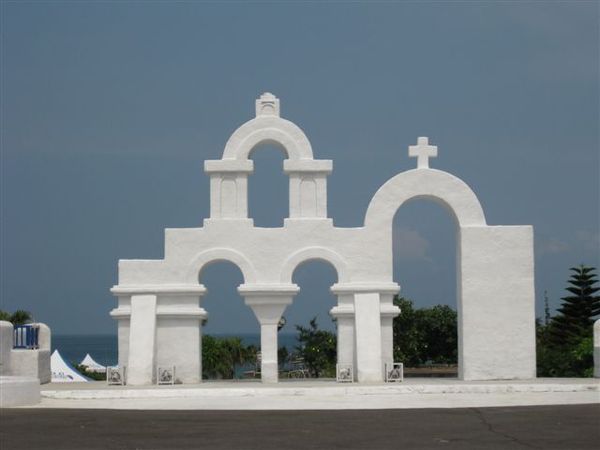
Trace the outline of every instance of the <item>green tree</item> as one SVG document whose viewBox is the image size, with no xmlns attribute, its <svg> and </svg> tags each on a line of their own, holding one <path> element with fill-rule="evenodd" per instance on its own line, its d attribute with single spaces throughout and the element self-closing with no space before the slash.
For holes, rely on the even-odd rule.
<svg viewBox="0 0 600 450">
<path fill-rule="evenodd" d="M 591 377 L 593 370 L 593 350 L 592 339 L 594 318 L 600 314 L 600 297 L 594 294 L 600 289 L 596 286 L 597 280 L 594 268 L 583 265 L 569 269 L 572 273 L 566 289 L 570 295 L 562 298 L 563 302 L 556 315 L 545 325 L 536 319 L 537 341 L 537 375 L 543 377 Z"/>
<path fill-rule="evenodd" d="M 303 359 L 312 377 L 329 376 L 335 376 L 335 369 L 337 349 L 337 342 L 336 335 L 328 331 L 319 330 L 315 316 L 309 323 L 308 327 L 296 325 L 298 333 L 298 339 L 299 345 L 295 347 L 298 353 Z"/>
<path fill-rule="evenodd" d="M 595 272 L 595 268 L 582 265 L 568 269 L 573 273 L 568 281 L 570 285 L 565 289 L 571 294 L 562 298 L 563 302 L 558 310 L 559 314 L 552 319 L 549 330 L 549 338 L 554 347 L 578 345 L 581 340 L 592 336 L 594 318 L 600 314 L 600 296 L 595 295 L 600 289 L 596 285 L 598 281 Z"/>
<path fill-rule="evenodd" d="M 204 335 L 202 339 L 202 366 L 203 378 L 216 379 L 230 379 L 235 377 L 235 370 L 237 366 L 242 365 L 255 359 L 256 355 L 256 348 L 253 346 L 245 346 L 239 337 L 218 338 L 208 335 Z"/>
<path fill-rule="evenodd" d="M 11 322 L 14 325 L 22 325 L 32 321 L 32 316 L 30 312 L 23 310 L 17 310 L 10 314 L 7 312 L 0 310 L 0 320 L 7 321 Z"/>
<path fill-rule="evenodd" d="M 400 315 L 395 318 L 393 323 L 394 341 L 394 360 L 403 362 L 408 366 L 416 366 L 427 363 L 446 364 L 453 364 L 457 362 L 458 353 L 457 348 L 457 313 L 447 305 L 438 305 L 428 308 L 415 309 L 411 300 L 396 296 L 393 303 L 401 309 Z"/>
</svg>

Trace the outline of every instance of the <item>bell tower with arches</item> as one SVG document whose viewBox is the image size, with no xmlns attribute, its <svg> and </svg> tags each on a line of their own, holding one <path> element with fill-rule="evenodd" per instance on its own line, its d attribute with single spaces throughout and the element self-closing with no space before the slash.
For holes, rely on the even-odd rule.
<svg viewBox="0 0 600 450">
<path fill-rule="evenodd" d="M 273 94 L 265 93 L 256 102 L 256 117 L 239 127 L 232 135 L 225 146 L 222 159 L 205 161 L 205 172 L 210 175 L 211 200 L 210 219 L 248 219 L 248 175 L 253 172 L 253 162 L 249 157 L 254 148 L 262 144 L 271 144 L 281 148 L 288 158 L 284 161 L 284 172 L 289 175 L 289 219 L 327 219 L 327 176 L 332 172 L 332 160 L 315 160 L 310 142 L 301 129 L 296 125 L 280 117 L 280 101 Z"/>
<path fill-rule="evenodd" d="M 489 226 L 476 195 L 466 183 L 451 174 L 430 167 L 430 159 L 437 156 L 438 149 L 425 137 L 418 137 L 416 145 L 409 146 L 409 157 L 417 158 L 417 167 L 394 176 L 378 190 L 369 204 L 362 228 L 336 228 L 327 213 L 327 176 L 332 172 L 332 160 L 315 160 L 310 142 L 298 126 L 280 116 L 280 100 L 266 92 L 256 100 L 255 117 L 239 127 L 227 141 L 221 159 L 205 161 L 204 170 L 210 177 L 210 217 L 205 219 L 202 228 L 165 229 L 165 254 L 163 260 L 119 260 L 119 283 L 110 290 L 118 299 L 118 306 L 110 313 L 118 321 L 119 365 L 127 367 L 128 383 L 141 385 L 153 383 L 157 365 L 176 366 L 178 379 L 183 383 L 201 382 L 201 362 L 202 322 L 210 313 L 201 306 L 206 289 L 198 282 L 201 269 L 214 262 L 228 261 L 238 266 L 245 280 L 237 289 L 257 317 L 261 332 L 261 374 L 263 383 L 277 382 L 277 323 L 300 289 L 291 281 L 295 268 L 309 260 L 325 260 L 336 269 L 338 280 L 330 289 L 338 299 L 330 314 L 337 319 L 338 363 L 352 366 L 357 382 L 383 382 L 385 365 L 393 362 L 393 318 L 402 312 L 392 302 L 400 287 L 393 280 L 392 226 L 395 212 L 406 202 L 417 197 L 431 199 L 447 209 L 457 224 L 457 274 L 459 377 L 464 380 L 529 379 L 535 377 L 535 337 L 533 231 L 532 226 Z M 248 214 L 248 177 L 253 171 L 252 151 L 261 144 L 276 145 L 286 154 L 283 170 L 289 177 L 289 215 L 282 228 L 256 228 Z"/>
</svg>

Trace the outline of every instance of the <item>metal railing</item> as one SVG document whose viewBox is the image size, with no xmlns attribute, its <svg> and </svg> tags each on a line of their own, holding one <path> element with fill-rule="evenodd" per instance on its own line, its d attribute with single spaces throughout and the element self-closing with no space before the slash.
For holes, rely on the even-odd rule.
<svg viewBox="0 0 600 450">
<path fill-rule="evenodd" d="M 14 325 L 13 342 L 13 348 L 18 349 L 38 349 L 39 347 L 38 338 L 39 340 L 39 326 L 35 325 L 28 324 L 26 325 Z"/>
</svg>

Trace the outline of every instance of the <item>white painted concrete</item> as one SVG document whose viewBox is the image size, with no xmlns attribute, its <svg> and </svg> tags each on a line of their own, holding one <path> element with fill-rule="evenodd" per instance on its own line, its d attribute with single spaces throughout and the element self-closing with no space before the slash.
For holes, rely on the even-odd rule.
<svg viewBox="0 0 600 450">
<path fill-rule="evenodd" d="M 593 343 L 594 373 L 594 377 L 600 378 L 600 319 L 595 321 L 593 331 Z"/>
<path fill-rule="evenodd" d="M 14 328 L 11 322 L 0 321 L 0 375 L 31 378 L 32 377 L 38 379 L 38 382 L 43 384 L 51 382 L 50 352 L 51 344 L 51 331 L 49 327 L 42 323 L 36 323 L 30 324 L 38 327 L 38 349 L 17 349 L 13 348 L 13 339 Z"/>
<path fill-rule="evenodd" d="M 40 380 L 34 377 L 18 376 L 0 376 L 0 408 L 23 406 L 32 406 L 40 403 Z"/>
<path fill-rule="evenodd" d="M 367 385 L 355 384 L 337 384 L 331 381 L 284 382 L 274 385 L 246 382 L 215 382 L 192 386 L 167 386 L 156 388 L 107 387 L 104 383 L 95 383 L 97 388 L 86 389 L 80 386 L 69 389 L 65 386 L 52 386 L 42 392 L 43 399 L 40 407 L 61 408 L 155 409 L 256 410 L 325 409 L 389 409 L 412 408 L 442 408 L 600 403 L 600 383 L 593 379 L 543 379 L 514 382 L 468 382 L 440 379 L 406 379 L 401 383 Z"/>
<path fill-rule="evenodd" d="M 459 299 L 460 358 L 459 363 L 460 376 L 466 380 L 505 379 L 528 379 L 536 376 L 534 291 L 533 262 L 533 232 L 531 227 L 465 227 L 461 228 L 460 281 L 461 295 Z"/>
<path fill-rule="evenodd" d="M 356 349 L 357 378 L 359 382 L 376 382 L 381 381 L 382 375 L 381 324 L 379 297 L 379 293 L 357 293 L 354 297 L 355 319 Z"/>
<path fill-rule="evenodd" d="M 332 161 L 314 159 L 311 144 L 302 130 L 291 122 L 280 117 L 280 101 L 267 92 L 256 101 L 256 117 L 241 125 L 228 140 L 221 159 L 205 161 L 205 171 L 210 177 L 211 214 L 199 228 L 165 230 L 165 257 L 161 260 L 119 260 L 119 282 L 111 291 L 118 297 L 118 307 L 110 313 L 119 323 L 119 362 L 131 361 L 146 347 L 134 344 L 143 328 L 133 326 L 135 313 L 131 305 L 131 296 L 152 295 L 157 297 L 156 349 L 162 362 L 167 353 L 176 363 L 177 371 L 188 374 L 182 382 L 195 382 L 200 376 L 199 356 L 186 339 L 201 330 L 201 319 L 208 315 L 199 305 L 205 288 L 199 284 L 199 277 L 204 267 L 216 261 L 227 260 L 238 266 L 244 277 L 244 296 L 261 324 L 264 363 L 263 382 L 276 382 L 276 358 L 272 356 L 276 335 L 271 321 L 260 317 L 281 316 L 286 305 L 276 302 L 258 307 L 256 301 L 266 291 L 292 301 L 294 293 L 288 291 L 295 268 L 306 261 L 318 259 L 331 263 L 337 271 L 338 283 L 331 289 L 338 297 L 338 305 L 330 311 L 334 317 L 343 317 L 338 328 L 338 362 L 353 363 L 360 382 L 383 381 L 382 366 L 392 359 L 392 320 L 400 311 L 390 301 L 399 288 L 393 281 L 392 225 L 395 212 L 407 201 L 417 198 L 429 199 L 442 204 L 457 221 L 458 262 L 457 267 L 460 373 L 466 380 L 507 379 L 526 379 L 535 376 L 533 232 L 531 227 L 492 227 L 487 225 L 482 207 L 472 189 L 454 175 L 428 167 L 438 151 L 424 136 L 409 151 L 409 156 L 416 157 L 418 168 L 395 175 L 377 191 L 366 212 L 364 226 L 353 228 L 336 228 L 327 214 L 327 177 L 332 171 Z M 247 197 L 249 178 L 253 171 L 252 152 L 262 144 L 276 144 L 286 155 L 283 168 L 290 178 L 290 215 L 279 228 L 256 228 L 248 216 Z M 139 369 L 130 365 L 129 374 Z M 161 320 L 162 313 L 173 320 Z"/>
<path fill-rule="evenodd" d="M 126 375 L 126 383 L 133 385 L 137 385 L 152 384 L 154 379 L 156 344 L 156 295 L 134 295 L 131 299 L 131 320 L 129 358 Z"/>
<path fill-rule="evenodd" d="M 6 376 L 11 375 L 11 354 L 13 346 L 13 326 L 10 322 L 4 321 L 0 321 L 0 376 Z"/>
</svg>

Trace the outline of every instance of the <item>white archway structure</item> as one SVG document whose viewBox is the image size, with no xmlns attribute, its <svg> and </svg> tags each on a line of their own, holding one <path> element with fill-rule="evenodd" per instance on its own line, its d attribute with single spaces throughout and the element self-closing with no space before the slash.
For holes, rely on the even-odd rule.
<svg viewBox="0 0 600 450">
<path fill-rule="evenodd" d="M 279 100 L 267 92 L 256 101 L 256 117 L 238 128 L 227 142 L 222 159 L 205 162 L 205 170 L 210 176 L 211 215 L 200 228 L 165 230 L 165 256 L 163 260 L 119 260 L 119 283 L 111 289 L 120 302 L 110 314 L 118 320 L 119 346 L 119 364 L 127 366 L 129 384 L 151 384 L 157 365 L 175 365 L 181 383 L 198 383 L 201 379 L 201 322 L 208 314 L 200 305 L 205 289 L 197 281 L 203 267 L 215 261 L 227 260 L 238 266 L 245 278 L 238 290 L 255 314 L 261 326 L 262 378 L 264 382 L 277 382 L 277 323 L 299 289 L 291 280 L 295 268 L 304 262 L 317 259 L 329 262 L 338 272 L 338 282 L 331 288 L 339 302 L 330 312 L 337 319 L 338 363 L 353 365 L 359 383 L 383 381 L 383 366 L 393 361 L 392 319 L 401 312 L 392 302 L 400 287 L 393 282 L 392 225 L 394 214 L 406 201 L 417 198 L 429 198 L 444 205 L 456 219 L 458 234 L 457 282 L 460 378 L 467 380 L 535 378 L 535 347 L 533 257 L 533 231 L 531 226 L 488 226 L 481 206 L 475 194 L 463 181 L 445 172 L 429 168 L 429 158 L 437 156 L 437 149 L 421 137 L 417 145 L 409 147 L 409 156 L 417 157 L 418 167 L 393 177 L 377 191 L 367 210 L 363 228 L 337 228 L 327 216 L 327 193 L 326 180 L 332 169 L 331 160 L 314 160 L 310 143 L 300 128 L 279 116 Z M 290 211 L 281 228 L 257 228 L 247 214 L 247 177 L 254 170 L 249 156 L 255 148 L 264 143 L 276 144 L 285 151 L 284 170 L 290 177 Z"/>
</svg>

